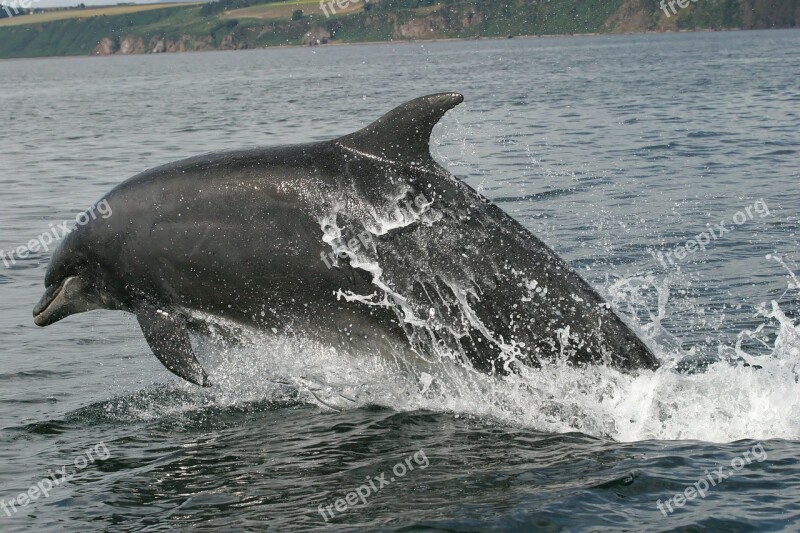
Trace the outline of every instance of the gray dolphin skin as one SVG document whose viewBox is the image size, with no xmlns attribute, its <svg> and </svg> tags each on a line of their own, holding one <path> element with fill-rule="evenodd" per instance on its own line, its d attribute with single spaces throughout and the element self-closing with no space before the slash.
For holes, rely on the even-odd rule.
<svg viewBox="0 0 800 533">
<path fill-rule="evenodd" d="M 202 155 L 152 169 L 121 183 L 105 196 L 114 216 L 93 219 L 66 236 L 54 253 L 45 277 L 46 291 L 33 312 L 36 325 L 47 326 L 73 314 L 97 309 L 120 310 L 135 314 L 150 348 L 167 369 L 191 383 L 208 386 L 211 382 L 195 355 L 189 333 L 204 331 L 204 317 L 217 317 L 271 334 L 308 337 L 339 349 L 453 358 L 481 372 L 503 375 L 525 365 L 534 367 L 560 358 L 574 365 L 606 364 L 624 371 L 657 368 L 659 361 L 591 287 L 535 235 L 434 161 L 429 151 L 429 136 L 443 115 L 464 100 L 459 93 L 443 93 L 418 98 L 399 107 L 358 132 L 331 141 Z"/>
</svg>

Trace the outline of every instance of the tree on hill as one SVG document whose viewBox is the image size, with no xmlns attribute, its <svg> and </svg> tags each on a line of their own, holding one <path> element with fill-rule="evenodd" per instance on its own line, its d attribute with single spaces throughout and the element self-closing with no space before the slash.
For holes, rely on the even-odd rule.
<svg viewBox="0 0 800 533">
<path fill-rule="evenodd" d="M 335 38 L 336 33 L 342 29 L 342 26 L 340 22 L 336 21 L 332 21 L 327 24 L 327 29 L 329 33 L 331 41 Z"/>
</svg>

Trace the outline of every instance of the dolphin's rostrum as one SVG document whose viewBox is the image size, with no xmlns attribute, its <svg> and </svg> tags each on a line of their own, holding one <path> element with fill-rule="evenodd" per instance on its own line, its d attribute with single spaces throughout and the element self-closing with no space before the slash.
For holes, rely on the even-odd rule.
<svg viewBox="0 0 800 533">
<path fill-rule="evenodd" d="M 113 217 L 96 219 L 69 234 L 54 253 L 45 278 L 46 292 L 34 310 L 35 323 L 44 327 L 70 315 L 96 309 L 124 310 L 135 314 L 151 350 L 170 371 L 195 384 L 209 386 L 209 378 L 195 356 L 188 331 L 203 327 L 199 316 L 217 316 L 268 332 L 306 336 L 338 348 L 456 358 L 486 373 L 512 373 L 519 364 L 534 366 L 559 357 L 573 364 L 607 364 L 624 370 L 658 367 L 657 359 L 585 281 L 532 233 L 432 160 L 428 145 L 431 131 L 444 114 L 464 100 L 460 94 L 444 93 L 419 98 L 402 105 L 356 133 L 327 142 L 219 153 L 196 157 L 152 169 L 123 182 L 103 198 L 113 207 Z"/>
</svg>

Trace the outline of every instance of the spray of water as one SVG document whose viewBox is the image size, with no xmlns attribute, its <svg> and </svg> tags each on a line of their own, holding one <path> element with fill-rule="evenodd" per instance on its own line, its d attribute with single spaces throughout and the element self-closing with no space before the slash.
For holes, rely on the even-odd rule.
<svg viewBox="0 0 800 533">
<path fill-rule="evenodd" d="M 759 310 L 763 323 L 757 330 L 742 331 L 733 347 L 718 341 L 714 360 L 699 372 L 679 372 L 679 362 L 697 355 L 698 348 L 683 349 L 680 339 L 664 325 L 680 302 L 671 301 L 670 285 L 676 281 L 669 277 L 660 280 L 653 275 L 624 277 L 607 283 L 604 289 L 613 307 L 629 321 L 662 362 L 660 370 L 625 374 L 605 366 L 574 368 L 558 358 L 535 369 L 516 364 L 517 371 L 501 376 L 490 376 L 475 370 L 443 338 L 461 334 L 431 308 L 430 315 L 409 304 L 403 294 L 387 278 L 373 246 L 350 247 L 341 223 L 341 205 L 353 205 L 355 198 L 343 198 L 319 218 L 322 241 L 328 244 L 335 257 L 346 258 L 351 266 L 371 274 L 375 292 L 368 294 L 339 293 L 338 297 L 352 304 L 389 307 L 408 328 L 410 345 L 426 347 L 412 363 L 399 354 L 342 351 L 315 343 L 310 336 L 281 337 L 245 330 L 214 317 L 201 317 L 221 331 L 235 331 L 236 344 L 230 343 L 231 335 L 215 335 L 198 339 L 198 350 L 216 385 L 212 390 L 200 390 L 180 383 L 187 397 L 170 410 L 245 405 L 267 401 L 295 401 L 319 406 L 323 410 L 344 410 L 379 404 L 399 411 L 427 410 L 475 416 L 488 420 L 550 432 L 577 431 L 627 442 L 648 439 L 696 439 L 721 442 L 744 439 L 800 438 L 800 387 L 797 368 L 800 361 L 800 326 L 787 316 L 775 300 Z M 436 224 L 435 214 L 426 202 L 409 203 L 407 190 L 401 190 L 380 210 L 364 204 L 358 226 L 375 237 L 412 224 Z M 519 347 L 507 339 L 493 339 L 469 304 L 472 288 L 444 280 L 453 298 L 447 304 L 458 309 L 458 319 L 491 340 L 513 362 Z M 766 257 L 782 264 L 789 274 L 788 292 L 800 292 L 798 278 L 777 256 Z M 764 349 L 757 355 L 744 347 L 749 339 L 758 339 Z M 534 280 L 524 280 L 533 299 L 537 287 Z M 564 332 L 564 345 L 569 339 L 569 331 Z"/>
<path fill-rule="evenodd" d="M 203 344 L 204 356 L 215 360 L 212 372 L 218 387 L 203 400 L 219 406 L 261 401 L 270 397 L 285 397 L 287 388 L 296 392 L 298 400 L 341 411 L 376 404 L 402 411 L 427 410 L 465 414 L 549 432 L 577 431 L 624 441 L 651 439 L 695 439 L 722 442 L 746 438 L 797 438 L 800 433 L 800 385 L 797 378 L 800 359 L 800 326 L 786 316 L 775 301 L 760 311 L 765 321 L 760 329 L 773 329 L 775 339 L 767 355 L 748 354 L 740 344 L 719 347 L 721 353 L 734 352 L 753 366 L 734 365 L 724 357 L 697 373 L 679 373 L 671 363 L 691 352 L 680 353 L 673 342 L 661 345 L 651 336 L 649 341 L 665 364 L 661 369 L 630 375 L 602 366 L 579 369 L 557 362 L 499 378 L 478 373 L 452 357 L 412 367 L 375 353 L 344 353 L 301 338 L 272 338 L 250 331 L 234 347 L 219 338 L 208 338 Z M 642 335 L 652 332 L 666 338 L 656 320 L 640 330 Z M 654 316 L 664 318 L 669 303 L 662 300 Z M 740 340 L 755 333 L 743 331 Z"/>
</svg>

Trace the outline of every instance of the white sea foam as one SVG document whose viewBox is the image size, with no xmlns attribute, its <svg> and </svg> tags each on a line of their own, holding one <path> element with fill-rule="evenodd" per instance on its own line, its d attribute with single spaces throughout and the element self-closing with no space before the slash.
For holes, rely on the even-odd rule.
<svg viewBox="0 0 800 533">
<path fill-rule="evenodd" d="M 681 356 L 671 342 L 664 346 L 650 340 L 665 367 L 631 376 L 606 367 L 575 368 L 558 363 L 504 377 L 490 377 L 464 367 L 450 358 L 411 367 L 379 354 L 342 353 L 301 338 L 277 338 L 254 333 L 245 334 L 237 346 L 229 346 L 219 339 L 205 346 L 204 355 L 214 360 L 211 374 L 218 388 L 207 393 L 218 406 L 264 400 L 289 385 L 298 391 L 301 399 L 328 409 L 345 410 L 376 404 L 402 411 L 426 410 L 471 415 L 502 423 L 551 432 L 577 431 L 624 441 L 651 439 L 694 439 L 723 442 L 740 439 L 795 438 L 800 437 L 800 385 L 797 380 L 800 358 L 800 327 L 773 302 L 763 310 L 764 327 L 774 331 L 774 341 L 767 355 L 749 354 L 740 346 L 719 345 L 720 354 L 735 353 L 761 367 L 735 365 L 723 358 L 703 371 L 688 374 L 676 372 L 674 362 Z M 662 300 L 654 316 L 664 318 L 670 303 Z M 645 326 L 642 331 L 659 331 Z"/>
</svg>

